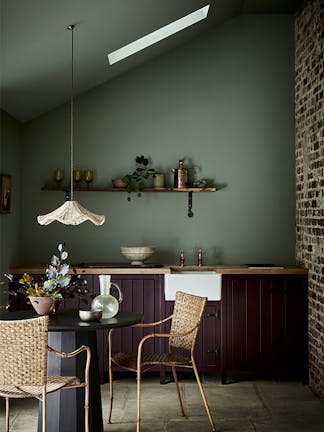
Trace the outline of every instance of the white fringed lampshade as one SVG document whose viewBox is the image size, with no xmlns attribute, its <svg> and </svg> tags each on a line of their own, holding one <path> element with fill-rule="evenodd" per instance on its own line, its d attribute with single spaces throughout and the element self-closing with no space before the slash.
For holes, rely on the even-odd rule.
<svg viewBox="0 0 324 432">
<path fill-rule="evenodd" d="M 73 32 L 75 25 L 70 25 L 66 28 L 71 31 L 71 49 L 72 47 L 71 56 L 71 89 L 70 112 L 71 127 L 70 132 L 70 200 L 65 201 L 64 204 L 52 212 L 47 214 L 38 216 L 37 220 L 40 225 L 48 225 L 52 222 L 57 221 L 66 225 L 78 225 L 88 220 L 98 226 L 104 224 L 105 220 L 105 216 L 95 214 L 87 210 L 76 201 L 74 200 L 73 181 L 73 166 L 74 132 L 73 127 L 74 121 L 73 110 L 74 106 L 73 97 L 74 82 L 73 71 L 73 45 Z"/>
<path fill-rule="evenodd" d="M 105 216 L 95 214 L 89 211 L 79 204 L 78 201 L 67 201 L 58 208 L 52 212 L 47 214 L 38 216 L 37 218 L 39 225 L 47 225 L 55 221 L 57 221 L 66 225 L 78 225 L 88 220 L 94 224 L 100 226 L 105 222 Z"/>
</svg>

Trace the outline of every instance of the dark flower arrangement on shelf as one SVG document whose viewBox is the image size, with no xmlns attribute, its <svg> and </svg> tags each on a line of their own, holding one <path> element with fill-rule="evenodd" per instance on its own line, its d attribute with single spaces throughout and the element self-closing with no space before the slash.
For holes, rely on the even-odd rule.
<svg viewBox="0 0 324 432">
<path fill-rule="evenodd" d="M 10 283 L 10 288 L 8 292 L 11 297 L 6 307 L 8 309 L 12 300 L 20 293 L 28 297 L 50 297 L 56 300 L 62 300 L 65 298 L 71 298 L 80 297 L 83 302 L 88 303 L 87 296 L 94 297 L 94 295 L 90 295 L 87 286 L 87 281 L 75 273 L 70 273 L 70 266 L 66 262 L 68 256 L 68 252 L 64 250 L 64 243 L 60 243 L 57 248 L 59 253 L 58 255 L 53 255 L 49 266 L 47 267 L 44 279 L 36 281 L 32 276 L 25 272 L 18 282 L 13 280 L 13 276 L 10 274 L 4 274 Z"/>
<path fill-rule="evenodd" d="M 149 163 L 149 159 L 142 155 L 136 157 L 135 161 L 138 166 L 132 174 L 128 174 L 123 177 L 122 180 L 127 186 L 127 190 L 129 194 L 133 192 L 137 193 L 137 197 L 141 197 L 141 192 L 144 188 L 148 180 L 154 178 L 156 172 L 154 168 L 148 168 Z M 128 195 L 128 201 L 131 201 L 131 197 Z"/>
</svg>

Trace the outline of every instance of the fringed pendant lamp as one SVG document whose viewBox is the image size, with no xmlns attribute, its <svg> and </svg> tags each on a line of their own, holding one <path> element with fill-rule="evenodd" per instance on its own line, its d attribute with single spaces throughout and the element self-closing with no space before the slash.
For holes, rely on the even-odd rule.
<svg viewBox="0 0 324 432">
<path fill-rule="evenodd" d="M 70 110 L 71 129 L 70 130 L 70 195 L 68 200 L 58 208 L 52 212 L 45 215 L 41 215 L 37 217 L 38 223 L 41 225 L 47 225 L 55 221 L 57 221 L 66 225 L 78 225 L 88 220 L 97 226 L 102 225 L 105 221 L 105 216 L 95 214 L 87 210 L 76 201 L 74 200 L 73 179 L 73 157 L 74 131 L 73 116 L 74 78 L 73 62 L 74 58 L 74 46 L 73 35 L 74 25 L 70 25 L 66 28 L 71 31 L 72 39 L 72 52 L 71 61 L 72 65 L 71 70 L 71 87 Z"/>
</svg>

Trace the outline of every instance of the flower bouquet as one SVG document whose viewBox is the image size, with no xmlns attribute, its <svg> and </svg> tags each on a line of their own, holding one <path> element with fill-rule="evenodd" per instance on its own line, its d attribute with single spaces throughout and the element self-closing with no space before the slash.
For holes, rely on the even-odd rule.
<svg viewBox="0 0 324 432">
<path fill-rule="evenodd" d="M 37 282 L 29 273 L 24 273 L 21 279 L 18 281 L 18 289 L 10 289 L 9 293 L 12 299 L 20 293 L 25 295 L 36 311 L 40 315 L 55 313 L 61 302 L 65 298 L 73 298 L 76 296 L 85 296 L 88 294 L 87 281 L 74 273 L 70 273 L 70 268 L 66 261 L 68 257 L 68 252 L 64 250 L 64 244 L 60 243 L 57 248 L 59 253 L 52 256 L 51 263 L 46 269 L 45 277 Z M 13 276 L 9 274 L 5 274 L 11 283 L 11 287 L 17 283 L 13 281 Z M 7 306 L 9 309 L 10 301 Z"/>
</svg>

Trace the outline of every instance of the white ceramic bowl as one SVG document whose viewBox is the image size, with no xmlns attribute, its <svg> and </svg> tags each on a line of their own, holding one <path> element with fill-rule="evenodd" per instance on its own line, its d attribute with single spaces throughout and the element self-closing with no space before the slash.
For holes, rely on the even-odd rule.
<svg viewBox="0 0 324 432">
<path fill-rule="evenodd" d="M 102 310 L 79 310 L 79 316 L 80 320 L 85 321 L 97 321 L 101 319 L 102 315 Z"/>
<path fill-rule="evenodd" d="M 130 260 L 132 265 L 142 265 L 144 261 L 154 254 L 156 250 L 156 248 L 151 246 L 133 247 L 129 247 L 123 246 L 125 247 L 121 247 L 121 252 L 126 258 Z"/>
</svg>

